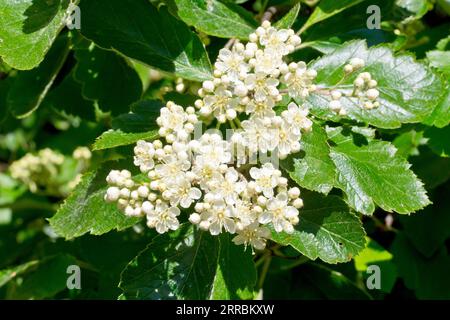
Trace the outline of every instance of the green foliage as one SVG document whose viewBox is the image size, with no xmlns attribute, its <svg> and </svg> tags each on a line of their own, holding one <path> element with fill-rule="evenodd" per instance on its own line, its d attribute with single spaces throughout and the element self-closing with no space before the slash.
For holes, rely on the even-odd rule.
<svg viewBox="0 0 450 320">
<path fill-rule="evenodd" d="M 410 0 L 237 1 L 219 0 L 173 0 L 169 1 L 123 0 L 71 1 L 82 9 L 81 29 L 65 30 L 70 0 L 2 0 L 0 10 L 0 299 L 210 299 L 214 300 L 289 299 L 450 299 L 449 255 L 450 227 L 450 81 L 448 1 Z M 306 61 L 308 68 L 317 70 L 316 90 L 294 102 L 309 109 L 313 130 L 301 134 L 300 151 L 279 162 L 290 187 L 299 186 L 303 204 L 293 233 L 278 232 L 268 223 L 271 235 L 263 251 L 232 242 L 236 234 L 223 233 L 215 237 L 188 222 L 196 204 L 180 211 L 180 229 L 160 235 L 145 225 L 143 219 L 127 217 L 116 205 L 105 201 L 107 174 L 114 169 L 129 169 L 135 182 L 152 182 L 133 165 L 133 147 L 138 140 L 153 141 L 165 134 L 155 122 L 167 102 L 200 108 L 196 100 L 203 96 L 201 81 L 214 79 L 212 68 L 220 49 L 238 41 L 244 44 L 265 18 L 279 29 L 292 28 L 303 40 L 286 62 Z M 35 154 L 48 147 L 64 156 L 59 170 L 44 179 L 63 191 L 33 190 L 13 173 L 11 164 L 29 153 Z M 352 96 L 353 82 L 361 72 L 369 72 L 377 82 L 379 108 L 365 109 L 358 98 Z M 82 268 L 82 290 L 67 289 L 67 267 L 73 264 Z M 367 30 L 368 5 L 379 5 L 382 13 L 381 30 Z M 243 112 L 238 119 L 221 124 L 200 116 L 205 128 L 217 127 L 223 130 L 240 126 L 247 116 Z M 381 288 L 368 290 L 369 266 L 381 267 Z M 347 114 L 340 114 L 330 109 L 331 92 L 337 89 L 345 93 L 340 101 Z M 365 66 L 346 75 L 343 67 L 354 57 L 365 60 Z M 284 97 L 274 107 L 278 114 L 291 102 L 284 83 L 279 88 Z M 77 159 L 73 152 L 85 148 Z M 239 171 L 248 176 L 245 164 Z"/>
</svg>

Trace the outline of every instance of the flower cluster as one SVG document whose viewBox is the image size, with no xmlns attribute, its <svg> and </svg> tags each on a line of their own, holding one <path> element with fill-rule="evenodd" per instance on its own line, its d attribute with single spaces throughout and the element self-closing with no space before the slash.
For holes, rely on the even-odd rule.
<svg viewBox="0 0 450 320">
<path fill-rule="evenodd" d="M 270 227 L 276 232 L 292 233 L 299 220 L 299 210 L 303 205 L 299 188 L 288 186 L 288 180 L 272 162 L 257 157 L 265 154 L 280 159 L 299 151 L 302 135 L 312 129 L 312 122 L 308 117 L 308 109 L 291 102 L 277 113 L 275 108 L 283 99 L 283 94 L 287 94 L 290 101 L 304 98 L 317 89 L 313 82 L 317 75 L 316 71 L 307 68 L 305 62 L 287 63 L 283 60 L 299 46 L 300 38 L 291 30 L 278 30 L 266 21 L 250 35 L 248 44 L 236 42 L 229 47 L 221 49 L 214 67 L 214 78 L 203 82 L 194 105 L 185 108 L 172 102 L 163 107 L 157 120 L 160 139 L 152 142 L 138 141 L 134 149 L 134 163 L 149 179 L 145 182 L 135 182 L 128 170 L 112 170 L 106 179 L 109 185 L 104 200 L 115 203 L 128 216 L 145 216 L 148 226 L 160 233 L 176 230 L 180 223 L 179 217 L 183 210 L 189 213 L 188 221 L 215 236 L 225 231 L 236 235 L 233 240 L 236 244 L 249 245 L 256 249 L 263 249 L 270 236 Z M 353 60 L 350 65 L 356 69 L 363 66 L 365 61 Z M 217 129 L 203 131 L 203 124 L 207 127 L 214 123 Z M 231 134 L 223 139 L 221 127 Z M 342 96 L 336 91 L 334 95 L 336 102 Z"/>
<path fill-rule="evenodd" d="M 73 188 L 76 184 L 77 178 L 72 181 L 63 181 L 60 177 L 63 170 L 63 165 L 69 158 L 49 148 L 45 148 L 37 152 L 36 154 L 28 153 L 20 159 L 12 163 L 9 169 L 12 177 L 21 181 L 28 187 L 32 193 L 43 192 L 54 195 L 60 195 L 65 194 L 68 190 Z M 74 151 L 73 156 L 78 163 L 82 162 L 87 164 L 91 156 L 89 149 L 85 147 L 79 147 Z"/>
</svg>

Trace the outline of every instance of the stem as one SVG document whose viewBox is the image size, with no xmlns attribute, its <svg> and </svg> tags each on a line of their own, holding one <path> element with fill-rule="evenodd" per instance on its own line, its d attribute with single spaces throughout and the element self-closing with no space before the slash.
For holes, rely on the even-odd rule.
<svg viewBox="0 0 450 320">
<path fill-rule="evenodd" d="M 228 40 L 224 47 L 224 48 L 229 49 L 232 47 L 236 40 L 235 38 L 232 38 Z"/>
<path fill-rule="evenodd" d="M 272 258 L 271 253 L 269 250 L 268 254 L 266 254 L 263 261 L 264 261 L 263 268 L 262 266 L 261 274 L 260 278 L 258 282 L 258 288 L 261 289 L 262 289 L 265 279 L 267 275 Z"/>
<path fill-rule="evenodd" d="M 294 268 L 298 266 L 306 263 L 310 261 L 310 259 L 309 258 L 305 256 L 302 256 L 290 264 L 285 266 L 282 266 L 281 269 L 284 270 L 288 270 Z"/>
<path fill-rule="evenodd" d="M 236 122 L 238 128 L 242 128 L 242 126 L 240 121 L 237 117 L 233 120 Z"/>
</svg>

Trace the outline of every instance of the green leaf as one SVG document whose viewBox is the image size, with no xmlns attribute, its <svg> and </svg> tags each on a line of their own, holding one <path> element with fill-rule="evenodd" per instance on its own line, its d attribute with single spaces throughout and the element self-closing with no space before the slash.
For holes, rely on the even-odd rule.
<svg viewBox="0 0 450 320">
<path fill-rule="evenodd" d="M 396 4 L 397 6 L 406 10 L 412 14 L 411 18 L 415 19 L 419 19 L 420 18 L 428 12 L 429 8 L 432 8 L 432 5 L 430 5 L 428 0 L 396 0 Z"/>
<path fill-rule="evenodd" d="M 439 128 L 442 128 L 450 124 L 450 84 L 446 84 L 448 85 L 444 91 L 445 93 L 440 103 L 436 107 L 433 112 L 424 122 L 426 124 L 435 126 Z"/>
<path fill-rule="evenodd" d="M 439 156 L 429 148 L 425 146 L 419 148 L 419 155 L 410 157 L 409 161 L 411 162 L 413 170 L 424 183 L 427 190 L 431 190 L 444 183 L 450 178 L 450 157 L 441 157 Z"/>
<path fill-rule="evenodd" d="M 244 251 L 242 246 L 235 245 L 232 241 L 233 236 L 229 234 L 223 234 L 219 236 L 220 251 L 216 273 L 209 298 L 215 300 L 220 300 L 253 299 L 254 295 L 254 287 L 256 283 L 257 277 L 256 271 L 252 256 L 251 250 L 247 249 Z"/>
<path fill-rule="evenodd" d="M 427 58 L 430 62 L 431 63 L 429 64 L 438 69 L 447 75 L 450 75 L 450 51 L 444 51 L 435 50 L 427 52 Z"/>
<path fill-rule="evenodd" d="M 21 283 L 16 285 L 9 298 L 14 299 L 42 299 L 52 297 L 57 293 L 67 288 L 67 277 L 68 279 L 67 268 L 71 265 L 76 265 L 76 260 L 71 256 L 63 254 L 60 254 L 53 257 L 48 258 L 38 263 L 36 269 L 24 275 Z"/>
<path fill-rule="evenodd" d="M 241 7 L 228 1 L 214 0 L 174 0 L 178 9 L 178 15 L 184 22 L 209 35 L 225 38 L 229 38 L 248 39 L 249 34 L 253 32 L 257 26 L 257 22 L 253 19 L 252 14 Z"/>
<path fill-rule="evenodd" d="M 391 251 L 394 256 L 394 261 L 397 267 L 399 275 L 404 281 L 406 287 L 415 291 L 417 299 L 450 299 L 450 292 L 448 289 L 450 286 L 450 278 L 448 271 L 450 268 L 450 257 L 447 253 L 445 247 L 441 247 L 439 251 L 430 258 L 426 258 L 419 253 L 411 244 L 403 233 L 398 233 L 392 245 Z"/>
<path fill-rule="evenodd" d="M 142 83 L 136 71 L 124 58 L 119 56 L 114 52 L 101 49 L 94 45 L 84 48 L 78 48 L 75 52 L 75 56 L 78 62 L 74 72 L 74 79 L 81 83 L 83 95 L 87 98 L 98 102 L 100 109 L 106 112 L 110 111 L 114 116 L 127 110 L 129 105 L 139 99 L 142 93 Z"/>
<path fill-rule="evenodd" d="M 366 281 L 371 274 L 367 272 L 369 267 L 373 265 L 380 267 L 381 277 L 381 290 L 386 293 L 390 293 L 394 286 L 398 276 L 396 267 L 392 260 L 393 259 L 393 255 L 372 239 L 368 238 L 367 247 L 357 256 L 356 256 L 354 261 L 356 270 L 360 272 L 363 276 Z"/>
<path fill-rule="evenodd" d="M 125 214 L 118 209 L 115 204 L 109 204 L 104 201 L 104 195 L 107 188 L 106 177 L 110 170 L 119 167 L 118 162 L 109 162 L 102 165 L 102 169 L 96 172 L 89 172 L 83 175 L 82 179 L 68 198 L 64 202 L 53 217 L 49 219 L 50 224 L 57 234 L 67 239 L 78 237 L 88 232 L 95 235 L 103 234 L 114 229 L 121 230 L 129 227 L 135 224 L 140 219 L 126 217 Z"/>
<path fill-rule="evenodd" d="M 110 130 L 105 132 L 99 137 L 97 139 L 93 145 L 92 150 L 100 150 L 114 148 L 120 146 L 128 145 L 133 144 L 140 140 L 152 140 L 158 137 L 158 131 L 143 132 L 131 133 L 124 132 L 120 130 Z"/>
<path fill-rule="evenodd" d="M 351 92 L 353 86 L 352 84 L 358 73 L 365 71 L 370 72 L 373 78 L 378 81 L 379 99 L 380 107 L 370 110 L 363 109 L 357 98 L 351 97 L 341 97 L 341 103 L 348 113 L 348 117 L 363 123 L 367 123 L 382 128 L 397 128 L 403 123 L 413 123 L 422 121 L 429 116 L 442 97 L 444 86 L 441 79 L 428 67 L 422 63 L 416 62 L 413 57 L 406 55 L 394 56 L 392 50 L 384 46 L 379 46 L 368 48 L 365 41 L 353 41 L 347 43 L 330 54 L 322 57 L 309 65 L 310 68 L 317 70 L 318 74 L 316 81 L 319 88 L 328 88 L 335 87 L 345 92 Z M 336 121 L 340 119 L 329 107 L 330 97 L 317 92 L 310 95 L 306 100 L 305 105 L 309 107 L 312 114 L 324 119 Z M 353 57 L 358 57 L 365 60 L 366 66 L 340 82 L 344 74 L 343 67 Z"/>
<path fill-rule="evenodd" d="M 47 55 L 45 60 L 36 68 L 32 70 L 20 72 L 15 79 L 9 91 L 7 99 L 7 103 L 13 115 L 19 118 L 22 118 L 27 116 L 37 109 L 45 97 L 63 64 L 69 52 L 69 40 L 67 36 L 62 36 L 57 39 Z"/>
<path fill-rule="evenodd" d="M 365 246 L 365 234 L 360 220 L 350 212 L 348 207 L 343 200 L 336 196 L 329 196 L 325 197 L 317 194 L 309 193 L 303 196 L 305 206 L 300 212 L 299 216 L 300 220 L 293 234 L 279 233 L 272 231 L 272 240 L 283 245 L 290 245 L 307 257 L 313 260 L 318 258 L 328 263 L 336 263 L 349 261 L 361 251 Z"/>
<path fill-rule="evenodd" d="M 342 44 L 328 41 L 324 41 L 316 40 L 317 41 L 306 42 L 301 45 L 303 46 L 312 48 L 318 51 L 323 54 L 330 54 L 342 46 Z"/>
<path fill-rule="evenodd" d="M 302 27 L 301 32 L 306 30 L 313 25 L 318 23 L 335 15 L 357 4 L 362 2 L 364 0 L 340 0 L 339 2 L 334 0 L 322 0 L 316 8 Z"/>
<path fill-rule="evenodd" d="M 332 269 L 322 264 L 314 263 L 303 266 L 299 270 L 306 279 L 320 290 L 324 294 L 326 299 L 335 300 L 371 300 L 372 298 L 368 292 L 361 288 L 353 281 L 341 272 Z"/>
<path fill-rule="evenodd" d="M 95 107 L 94 102 L 88 100 L 83 97 L 81 84 L 75 81 L 73 77 L 73 73 L 69 73 L 59 85 L 51 90 L 43 103 L 46 104 L 58 111 L 70 115 L 77 116 L 84 120 L 94 121 L 96 120 Z"/>
<path fill-rule="evenodd" d="M 419 154 L 419 146 L 426 143 L 426 139 L 423 138 L 423 132 L 419 132 L 412 130 L 401 134 L 396 137 L 393 142 L 392 142 L 397 149 L 396 155 L 406 158 L 410 156 L 417 155 Z"/>
<path fill-rule="evenodd" d="M 301 153 L 292 156 L 281 162 L 281 166 L 289 173 L 290 177 L 300 186 L 312 190 L 326 194 L 331 191 L 334 185 L 335 173 L 335 169 L 334 164 L 329 156 L 329 146 L 327 142 L 327 134 L 319 125 L 314 123 L 311 132 L 303 134 L 301 141 Z M 304 153 L 303 157 L 300 155 Z"/>
<path fill-rule="evenodd" d="M 171 72 L 188 79 L 201 81 L 211 78 L 211 66 L 203 45 L 199 39 L 186 25 L 169 14 L 166 7 L 162 7 L 158 10 L 146 0 L 99 0 L 95 1 L 84 1 L 79 5 L 84 18 L 81 32 L 87 38 L 93 41 L 102 48 L 115 50 L 131 58 L 164 71 Z"/>
<path fill-rule="evenodd" d="M 59 32 L 63 27 L 65 23 L 65 13 L 69 3 L 69 0 L 3 0 L 0 4 L 0 10 L 2 17 L 0 20 L 0 55 L 8 65 L 20 70 L 29 70 L 34 68 L 40 64 Z"/>
<path fill-rule="evenodd" d="M 403 227 L 404 234 L 406 235 L 409 240 L 422 255 L 428 258 L 435 254 L 450 236 L 450 200 L 448 196 L 450 188 L 445 185 L 436 189 L 432 198 L 434 204 L 427 208 L 410 217 L 400 217 L 400 221 Z"/>
<path fill-rule="evenodd" d="M 113 119 L 113 128 L 117 130 L 121 130 L 125 132 L 131 132 L 135 133 L 140 132 L 148 132 L 154 130 L 160 129 L 156 123 L 156 119 L 159 117 L 161 108 L 164 107 L 164 103 L 159 100 L 142 100 L 135 103 L 131 106 L 131 112 L 126 114 L 119 115 L 119 116 Z"/>
<path fill-rule="evenodd" d="M 26 272 L 33 267 L 39 263 L 39 261 L 35 260 L 33 260 L 17 266 L 8 269 L 2 270 L 0 272 L 0 287 L 1 287 L 8 283 L 8 282 Z"/>
<path fill-rule="evenodd" d="M 292 26 L 296 20 L 300 10 L 301 4 L 297 3 L 288 13 L 279 20 L 273 24 L 274 27 L 278 29 L 288 29 L 292 27 Z"/>
<path fill-rule="evenodd" d="M 122 274 L 119 286 L 124 292 L 122 297 L 128 299 L 206 299 L 210 296 L 216 273 L 219 256 L 220 245 L 218 239 L 205 232 L 196 230 L 192 225 L 184 225 L 175 233 L 162 235 L 155 237 L 148 247 L 137 256 L 125 269 Z"/>
<path fill-rule="evenodd" d="M 436 128 L 432 127 L 432 128 L 426 130 L 424 134 L 425 138 L 428 138 L 428 146 L 438 155 L 442 157 L 450 157 L 450 126 L 447 126 L 443 128 Z"/>
<path fill-rule="evenodd" d="M 331 131 L 329 135 L 335 146 L 331 147 L 330 156 L 336 167 L 337 175 L 336 186 L 346 192 L 348 204 L 359 212 L 369 215 L 374 212 L 376 204 L 386 211 L 407 214 L 423 208 L 430 203 L 426 194 L 423 184 L 409 168 L 410 166 L 405 159 L 396 155 L 396 149 L 391 143 L 373 140 L 362 142 L 358 146 L 354 143 L 352 135 L 347 136 Z"/>
</svg>

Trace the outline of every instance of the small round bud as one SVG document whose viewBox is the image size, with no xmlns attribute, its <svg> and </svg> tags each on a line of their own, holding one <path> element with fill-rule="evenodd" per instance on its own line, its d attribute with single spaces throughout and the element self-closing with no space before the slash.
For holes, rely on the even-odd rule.
<svg viewBox="0 0 450 320">
<path fill-rule="evenodd" d="M 199 214 L 197 213 L 193 213 L 189 216 L 189 220 L 192 224 L 196 224 L 200 223 L 201 218 Z"/>
<path fill-rule="evenodd" d="M 339 91 L 334 90 L 334 91 L 331 92 L 331 96 L 333 100 L 338 100 L 342 97 L 342 93 Z"/>
<path fill-rule="evenodd" d="M 119 188 L 115 187 L 111 187 L 107 189 L 107 194 L 106 192 L 107 197 L 107 201 L 109 202 L 113 202 L 118 200 L 120 195 L 120 191 Z"/>
<path fill-rule="evenodd" d="M 143 198 L 147 198 L 149 194 L 149 188 L 146 186 L 139 186 L 139 189 L 138 187 L 137 191 L 139 195 L 139 197 Z"/>
<path fill-rule="evenodd" d="M 142 210 L 145 214 L 149 214 L 153 211 L 154 207 L 152 203 L 148 201 L 144 201 L 142 204 Z"/>
<path fill-rule="evenodd" d="M 297 199 L 300 195 L 300 189 L 298 187 L 294 187 L 290 189 L 289 188 L 288 195 L 291 199 Z"/>
<path fill-rule="evenodd" d="M 376 89 L 369 89 L 368 91 L 367 89 L 366 95 L 369 100 L 375 100 L 377 99 L 379 95 L 379 91 Z"/>
<path fill-rule="evenodd" d="M 292 204 L 293 204 L 294 207 L 298 209 L 303 207 L 303 200 L 300 198 L 298 198 L 294 200 Z"/>
<path fill-rule="evenodd" d="M 344 72 L 348 74 L 353 72 L 353 70 L 354 70 L 352 65 L 348 64 L 344 66 Z"/>
<path fill-rule="evenodd" d="M 354 86 L 358 88 L 360 88 L 364 86 L 364 82 L 365 83 L 363 78 L 361 77 L 359 77 L 355 79 L 354 82 Z"/>
<path fill-rule="evenodd" d="M 331 101 L 330 101 L 329 105 L 330 109 L 334 111 L 338 111 L 340 110 L 342 106 L 339 100 L 333 100 Z"/>
<path fill-rule="evenodd" d="M 215 87 L 213 82 L 209 80 L 205 81 L 204 81 L 202 85 L 203 89 L 207 92 L 213 92 Z"/>
</svg>

